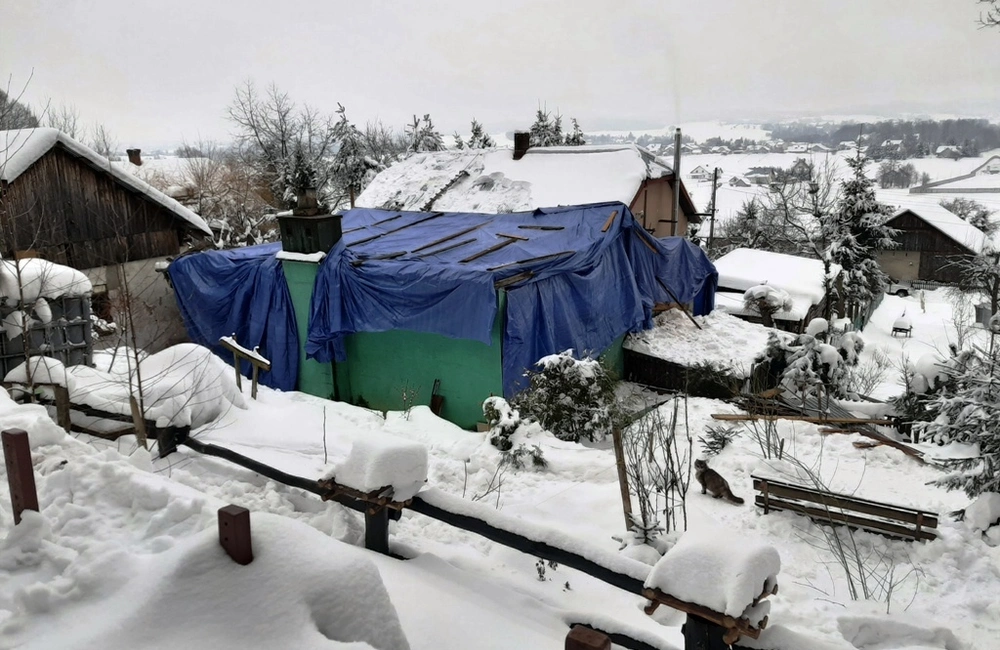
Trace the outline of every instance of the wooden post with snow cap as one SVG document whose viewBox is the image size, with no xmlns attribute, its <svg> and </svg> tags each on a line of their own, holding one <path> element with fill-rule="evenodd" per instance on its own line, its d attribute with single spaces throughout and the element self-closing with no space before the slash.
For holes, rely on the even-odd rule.
<svg viewBox="0 0 1000 650">
<path fill-rule="evenodd" d="M 29 440 L 27 432 L 21 429 L 10 429 L 2 431 L 2 445 L 10 492 L 11 501 L 15 526 L 21 522 L 21 515 L 24 510 L 30 510 L 39 511 L 39 507 L 30 450 Z"/>
<path fill-rule="evenodd" d="M 220 544 L 231 558 L 239 564 L 246 565 L 253 561 L 250 522 L 250 512 L 245 508 L 234 505 L 229 505 L 218 509 L 218 523 Z"/>
<path fill-rule="evenodd" d="M 582 625 L 574 625 L 568 634 L 565 640 L 565 650 L 610 650 L 611 646 L 611 641 L 608 636 L 596 630 Z"/>
</svg>

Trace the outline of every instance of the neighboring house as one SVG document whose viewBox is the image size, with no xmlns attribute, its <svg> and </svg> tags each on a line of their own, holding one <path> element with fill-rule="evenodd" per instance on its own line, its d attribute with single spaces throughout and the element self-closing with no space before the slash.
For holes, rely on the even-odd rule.
<svg viewBox="0 0 1000 650">
<path fill-rule="evenodd" d="M 240 343 L 272 360 L 272 370 L 262 380 L 285 390 L 296 390 L 382 410 L 403 410 L 415 404 L 438 405 L 442 417 L 470 429 L 483 419 L 482 402 L 491 395 L 510 397 L 523 386 L 525 371 L 545 356 L 571 348 L 579 355 L 604 353 L 607 364 L 620 370 L 624 334 L 649 328 L 657 308 L 680 300 L 696 315 L 712 311 L 716 273 L 702 249 L 679 236 L 662 240 L 649 236 L 623 203 L 603 203 L 502 214 L 392 211 L 358 208 L 325 219 L 343 239 L 304 245 L 294 232 L 316 222 L 289 217 L 283 224 L 284 243 L 181 256 L 168 269 L 194 341 L 213 346 L 220 336 L 234 334 Z"/>
<path fill-rule="evenodd" d="M 809 152 L 809 144 L 803 143 L 790 143 L 785 148 L 785 153 L 805 153 Z"/>
<path fill-rule="evenodd" d="M 688 175 L 692 180 L 701 181 L 706 181 L 712 178 L 713 172 L 705 167 L 700 165 L 692 170 Z"/>
<path fill-rule="evenodd" d="M 356 200 L 356 206 L 393 210 L 505 213 L 549 207 L 611 201 L 624 202 L 647 231 L 659 236 L 685 236 L 689 222 L 700 222 L 701 218 L 684 184 L 680 183 L 680 213 L 675 224 L 672 219 L 674 188 L 678 184 L 671 168 L 660 158 L 633 144 L 599 145 L 429 152 L 414 154 L 378 174 Z"/>
<path fill-rule="evenodd" d="M 207 225 L 197 214 L 67 135 L 50 128 L 0 132 L 0 222 L 3 256 L 39 257 L 83 271 L 94 285 L 94 313 L 101 318 L 120 316 L 129 304 L 136 339 L 127 341 L 152 352 L 186 339 L 176 304 L 165 277 L 156 272 L 157 264 L 182 252 L 187 241 L 212 234 Z"/>
<path fill-rule="evenodd" d="M 879 254 L 878 261 L 883 271 L 897 281 L 923 280 L 945 283 L 954 283 L 958 281 L 960 273 L 955 263 L 962 259 L 981 253 L 988 239 L 984 233 L 940 205 L 931 204 L 900 208 L 888 221 L 887 225 L 899 231 L 895 238 L 900 247 Z"/>
<path fill-rule="evenodd" d="M 807 151 L 813 153 L 823 153 L 833 151 L 829 148 L 819 143 L 812 143 L 807 146 Z"/>
<path fill-rule="evenodd" d="M 734 176 L 729 179 L 728 184 L 733 187 L 751 187 L 751 182 L 744 177 L 738 176 Z"/>
<path fill-rule="evenodd" d="M 758 323 L 763 322 L 760 312 L 754 307 L 746 308 L 744 294 L 748 289 L 761 285 L 767 285 L 786 291 L 791 299 L 791 307 L 773 314 L 774 324 L 781 329 L 793 332 L 801 332 L 806 324 L 814 318 L 822 315 L 827 301 L 824 279 L 824 265 L 820 260 L 754 249 L 738 248 L 719 258 L 714 263 L 719 276 L 716 298 L 716 308 L 748 321 Z M 841 271 L 839 265 L 833 265 L 831 282 L 835 282 Z"/>
<path fill-rule="evenodd" d="M 955 145 L 940 145 L 935 150 L 935 156 L 945 158 L 958 159 L 962 157 L 962 154 L 959 147 Z"/>
<path fill-rule="evenodd" d="M 743 176 L 753 185 L 768 185 L 772 180 L 774 178 L 776 169 L 769 167 L 765 168 L 753 167 Z"/>
<path fill-rule="evenodd" d="M 836 150 L 839 151 L 852 151 L 856 149 L 858 145 L 857 141 L 853 140 L 846 141 L 842 141 L 837 145 Z"/>
<path fill-rule="evenodd" d="M 964 174 L 949 178 L 910 188 L 910 193 L 1000 193 L 1000 156 L 994 155 Z"/>
</svg>

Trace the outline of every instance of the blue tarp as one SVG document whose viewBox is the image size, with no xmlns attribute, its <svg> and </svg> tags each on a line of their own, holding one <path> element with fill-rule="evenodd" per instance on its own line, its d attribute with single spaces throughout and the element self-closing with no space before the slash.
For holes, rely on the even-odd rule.
<svg viewBox="0 0 1000 650">
<path fill-rule="evenodd" d="M 623 203 L 607 203 L 505 214 L 394 212 L 361 208 L 343 213 L 343 238 L 321 264 L 314 289 L 306 350 L 307 356 L 325 362 L 344 359 L 343 337 L 356 332 L 401 329 L 480 341 L 489 345 L 497 308 L 497 284 L 506 285 L 507 303 L 503 341 L 503 384 L 507 397 L 518 389 L 524 371 L 543 356 L 573 347 L 579 353 L 600 353 L 623 333 L 651 327 L 653 304 L 673 301 L 666 287 L 682 302 L 694 302 L 698 314 L 712 309 L 717 273 L 700 249 L 681 239 L 657 240 L 644 232 Z"/>
<path fill-rule="evenodd" d="M 280 262 L 275 256 L 281 249 L 280 242 L 251 247 L 181 256 L 170 264 L 168 271 L 185 325 L 192 341 L 210 348 L 230 363 L 233 356 L 218 344 L 220 337 L 233 335 L 240 345 L 249 349 L 259 346 L 261 354 L 272 362 L 272 371 L 260 373 L 259 382 L 283 390 L 295 390 L 298 375 L 299 343 L 291 298 Z M 249 375 L 249 364 L 244 362 L 243 374 Z"/>
</svg>

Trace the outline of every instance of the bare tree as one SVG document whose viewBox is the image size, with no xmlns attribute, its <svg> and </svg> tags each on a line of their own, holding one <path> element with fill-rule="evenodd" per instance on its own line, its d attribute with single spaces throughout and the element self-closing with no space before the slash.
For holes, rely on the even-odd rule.
<svg viewBox="0 0 1000 650">
<path fill-rule="evenodd" d="M 1000 0 L 978 0 L 979 4 L 988 5 L 985 10 L 980 12 L 979 21 L 980 27 L 996 27 L 1000 26 Z"/>
<path fill-rule="evenodd" d="M 92 128 L 90 141 L 91 147 L 100 155 L 106 158 L 110 159 L 118 149 L 118 142 L 110 130 L 103 123 L 95 123 Z"/>
<path fill-rule="evenodd" d="M 86 127 L 81 123 L 79 112 L 75 106 L 70 104 L 61 104 L 57 107 L 52 106 L 51 99 L 48 104 L 49 108 L 45 115 L 44 122 L 45 126 L 55 128 L 69 136 L 77 140 L 82 141 L 86 139 Z"/>
<path fill-rule="evenodd" d="M 269 190 L 268 202 L 275 207 L 289 207 L 294 197 L 288 194 L 288 175 L 294 154 L 298 151 L 317 175 L 318 189 L 324 189 L 330 177 L 328 158 L 334 154 L 336 143 L 333 118 L 307 105 L 297 106 L 287 94 L 272 83 L 262 95 L 253 82 L 249 80 L 236 88 L 234 100 L 228 109 L 229 118 L 236 127 L 236 150 L 243 162 L 253 170 L 262 189 Z"/>
</svg>

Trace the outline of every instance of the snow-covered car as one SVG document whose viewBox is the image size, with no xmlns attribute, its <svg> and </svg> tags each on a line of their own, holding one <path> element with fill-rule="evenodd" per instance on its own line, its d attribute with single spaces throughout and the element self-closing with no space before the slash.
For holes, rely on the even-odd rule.
<svg viewBox="0 0 1000 650">
<path fill-rule="evenodd" d="M 898 281 L 890 277 L 889 282 L 887 286 L 886 293 L 902 297 L 908 297 L 913 290 L 912 284 L 907 281 Z"/>
</svg>

